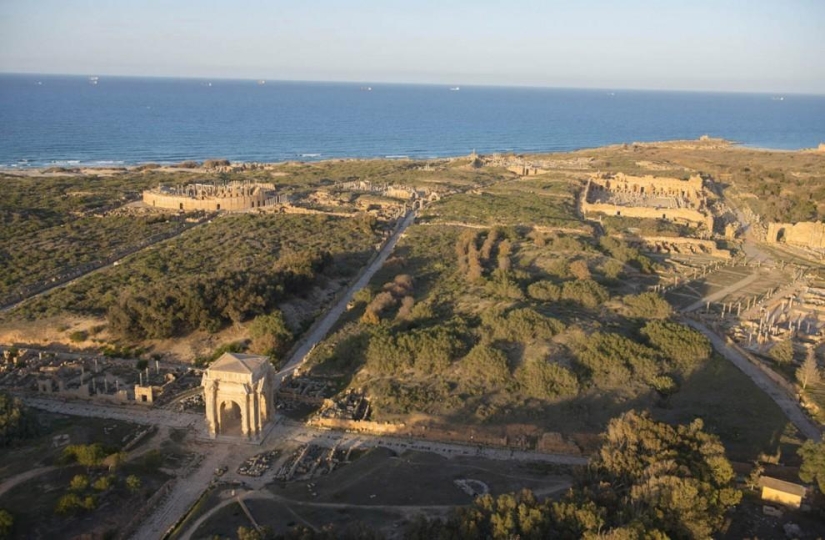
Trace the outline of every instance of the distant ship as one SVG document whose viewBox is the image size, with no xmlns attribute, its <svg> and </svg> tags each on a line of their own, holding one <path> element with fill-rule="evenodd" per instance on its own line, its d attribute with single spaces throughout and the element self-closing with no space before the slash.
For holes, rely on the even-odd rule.
<svg viewBox="0 0 825 540">
<path fill-rule="evenodd" d="M 460 87 L 456 86 L 457 87 L 450 87 L 449 90 L 452 91 L 460 91 Z"/>
<path fill-rule="evenodd" d="M 774 101 L 784 101 L 784 97 L 782 96 L 775 96 L 771 98 Z"/>
<path fill-rule="evenodd" d="M 360 90 L 363 91 L 372 91 L 372 87 L 367 86 L 365 87 L 360 87 Z"/>
<path fill-rule="evenodd" d="M 259 85 L 264 85 L 266 84 L 266 80 L 260 80 L 256 83 Z"/>
<path fill-rule="evenodd" d="M 99 81 L 99 77 L 95 76 L 91 76 L 93 77 L 89 77 L 89 84 L 93 85 L 97 85 Z"/>
</svg>

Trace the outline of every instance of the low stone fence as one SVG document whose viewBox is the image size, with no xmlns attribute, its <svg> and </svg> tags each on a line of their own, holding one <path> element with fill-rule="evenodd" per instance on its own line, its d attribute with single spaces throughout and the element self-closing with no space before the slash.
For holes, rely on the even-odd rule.
<svg viewBox="0 0 825 540">
<path fill-rule="evenodd" d="M 523 450 L 533 450 L 544 453 L 581 455 L 582 451 L 579 445 L 565 438 L 560 432 L 544 432 L 540 427 L 529 425 L 512 425 L 496 427 L 464 426 L 451 427 L 427 424 L 378 423 L 380 422 L 316 417 L 308 421 L 309 425 L 322 428 L 399 437 L 408 437 L 436 442 L 509 448 Z"/>
</svg>

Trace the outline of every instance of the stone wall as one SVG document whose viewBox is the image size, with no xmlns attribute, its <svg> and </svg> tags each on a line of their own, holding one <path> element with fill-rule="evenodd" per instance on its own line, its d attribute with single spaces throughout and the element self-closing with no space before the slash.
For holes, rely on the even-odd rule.
<svg viewBox="0 0 825 540">
<path fill-rule="evenodd" d="M 794 246 L 815 249 L 825 249 L 825 223 L 819 222 L 800 222 L 795 224 L 785 223 L 774 223 L 768 224 L 768 229 L 766 239 L 767 243 L 785 243 Z"/>
<path fill-rule="evenodd" d="M 536 426 L 517 424 L 499 427 L 463 426 L 446 426 L 418 424 L 381 423 L 370 421 L 360 421 L 341 419 L 315 417 L 309 421 L 310 425 L 325 428 L 400 437 L 409 437 L 437 442 L 505 447 L 526 450 L 530 449 L 546 453 L 580 454 L 581 450 L 577 444 L 568 440 L 556 432 L 545 432 Z"/>
<path fill-rule="evenodd" d="M 616 216 L 652 219 L 662 219 L 694 226 L 704 225 L 709 230 L 713 230 L 713 216 L 706 215 L 698 210 L 686 208 L 654 208 L 639 206 L 625 206 L 603 203 L 589 203 L 583 198 L 581 208 L 583 214 L 603 214 L 609 216 Z"/>
<path fill-rule="evenodd" d="M 622 236 L 628 243 L 645 251 L 658 253 L 673 254 L 706 255 L 726 259 L 731 259 L 731 254 L 729 250 L 719 249 L 715 241 L 689 238 L 669 237 L 644 237 Z"/>
<path fill-rule="evenodd" d="M 148 190 L 143 192 L 143 201 L 146 205 L 158 208 L 188 211 L 241 211 L 265 206 L 267 199 L 263 191 L 250 196 L 237 196 L 198 198 L 193 198 L 185 195 L 169 194 Z"/>
<path fill-rule="evenodd" d="M 700 200 L 704 198 L 703 189 L 703 179 L 696 174 L 686 180 L 648 175 L 642 176 L 632 176 L 621 173 L 602 173 L 593 176 L 592 183 L 596 187 L 619 193 L 633 193 L 648 196 L 661 196 L 680 197 L 691 200 Z"/>
<path fill-rule="evenodd" d="M 686 180 L 671 178 L 649 176 L 631 176 L 620 173 L 599 173 L 589 179 L 580 200 L 580 208 L 583 215 L 593 214 L 650 219 L 661 219 L 691 226 L 705 226 L 709 231 L 713 231 L 714 219 L 705 209 L 706 199 L 701 176 L 695 175 Z M 629 200 L 631 204 L 616 204 L 609 202 L 612 194 Z M 677 207 L 658 205 L 660 199 L 676 201 Z M 600 195 L 606 193 L 606 201 L 598 201 Z"/>
</svg>

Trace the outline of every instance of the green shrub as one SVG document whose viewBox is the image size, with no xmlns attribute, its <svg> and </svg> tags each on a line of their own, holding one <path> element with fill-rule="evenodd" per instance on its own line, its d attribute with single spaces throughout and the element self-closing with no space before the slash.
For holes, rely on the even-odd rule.
<svg viewBox="0 0 825 540">
<path fill-rule="evenodd" d="M 609 293 L 606 288 L 590 279 L 585 280 L 569 281 L 563 284 L 561 296 L 561 300 L 569 301 L 590 309 L 596 308 L 604 302 L 609 299 Z"/>
<path fill-rule="evenodd" d="M 710 343 L 703 334 L 684 325 L 668 321 L 650 321 L 642 328 L 641 332 L 648 340 L 651 345 L 660 351 L 664 356 L 685 367 L 705 361 L 710 358 L 712 350 Z"/>
<path fill-rule="evenodd" d="M 635 318 L 654 319 L 663 319 L 669 317 L 672 313 L 672 308 L 668 302 L 658 294 L 653 292 L 646 292 L 638 295 L 628 295 L 623 298 L 623 302 L 628 309 L 628 315 Z"/>
</svg>

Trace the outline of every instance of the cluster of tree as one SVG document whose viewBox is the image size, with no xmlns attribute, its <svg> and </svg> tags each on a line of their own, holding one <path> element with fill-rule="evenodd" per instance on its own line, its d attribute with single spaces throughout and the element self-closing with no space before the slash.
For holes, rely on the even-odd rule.
<svg viewBox="0 0 825 540">
<path fill-rule="evenodd" d="M 147 288 L 127 290 L 108 310 L 107 319 L 113 332 L 132 339 L 166 338 L 198 330 L 214 332 L 230 322 L 239 322 L 270 311 L 289 291 L 299 291 L 311 285 L 317 276 L 331 260 L 329 252 L 309 251 L 289 253 L 279 258 L 278 263 L 267 272 L 250 272 L 239 270 L 229 270 L 217 276 L 191 276 L 170 282 L 158 282 Z"/>
<path fill-rule="evenodd" d="M 392 310 L 400 304 L 397 314 L 398 319 L 407 319 L 411 317 L 413 308 L 415 304 L 414 295 L 414 285 L 412 277 L 407 274 L 400 274 L 382 287 L 382 291 L 372 297 L 365 309 L 361 321 L 367 324 L 377 324 Z"/>
<path fill-rule="evenodd" d="M 639 380 L 651 385 L 660 385 L 667 382 L 658 380 L 663 367 L 655 350 L 616 333 L 595 332 L 575 347 L 576 358 L 583 377 L 599 387 L 612 388 L 627 384 L 632 380 Z"/>
<path fill-rule="evenodd" d="M 635 341 L 623 335 L 615 333 L 596 332 L 575 343 L 573 347 L 580 370 L 579 375 L 597 386 L 610 388 L 626 384 L 633 380 L 643 382 L 663 394 L 669 394 L 676 390 L 675 374 L 686 372 L 693 366 L 708 360 L 712 352 L 711 345 L 702 334 L 686 326 L 668 320 L 649 321 L 639 332 L 646 339 L 647 345 Z"/>
<path fill-rule="evenodd" d="M 825 442 L 815 442 L 812 440 L 807 440 L 797 452 L 803 459 L 799 472 L 800 479 L 808 483 L 816 483 L 821 493 L 825 495 Z"/>
<path fill-rule="evenodd" d="M 545 302 L 565 301 L 580 305 L 589 309 L 594 309 L 610 298 L 609 292 L 604 286 L 589 278 L 562 282 L 560 285 L 548 280 L 539 280 L 532 283 L 527 287 L 527 294 L 534 300 Z"/>
<path fill-rule="evenodd" d="M 669 360 L 681 367 L 688 367 L 705 361 L 710 358 L 712 351 L 711 344 L 703 334 L 687 326 L 670 321 L 660 320 L 655 320 L 647 323 L 641 330 L 641 334 L 648 340 L 649 344 L 657 349 Z"/>
<path fill-rule="evenodd" d="M 465 230 L 459 237 L 456 243 L 456 251 L 459 273 L 465 276 L 471 281 L 478 281 L 496 269 L 508 272 L 512 266 L 510 258 L 513 251 L 513 246 L 511 240 L 507 238 L 502 228 L 497 227 L 486 231 L 481 232 L 471 229 Z M 480 248 L 478 244 L 483 237 L 483 241 Z"/>
<path fill-rule="evenodd" d="M 450 383 L 442 378 L 433 378 L 417 382 L 405 382 L 383 379 L 376 381 L 370 385 L 371 406 L 374 412 L 389 414 L 405 414 L 414 413 L 437 414 L 445 408 L 460 405 L 460 399 L 451 392 Z"/>
<path fill-rule="evenodd" d="M 125 460 L 125 454 L 114 449 L 106 448 L 99 443 L 95 443 L 84 445 L 70 445 L 64 448 L 62 455 L 62 459 L 64 463 L 70 463 L 75 462 L 89 469 L 100 467 L 107 467 L 111 470 L 120 465 Z"/>
<path fill-rule="evenodd" d="M 421 375 L 438 374 L 447 369 L 455 359 L 459 358 L 465 350 L 466 330 L 460 321 L 453 322 L 435 327 L 419 328 L 403 332 L 393 332 L 385 327 L 379 327 L 372 333 L 366 351 L 366 364 L 371 373 L 382 375 L 396 375 L 408 370 L 413 370 Z"/>
<path fill-rule="evenodd" d="M 783 222 L 815 221 L 825 218 L 825 214 L 817 203 L 825 198 L 825 190 L 819 176 L 813 175 L 803 178 L 786 176 L 785 170 L 777 169 L 768 169 L 751 165 L 735 172 L 736 181 L 740 188 L 752 191 L 757 197 L 747 199 L 747 203 L 755 213 L 759 214 L 764 221 Z"/>
<path fill-rule="evenodd" d="M 21 440 L 35 436 L 38 432 L 38 425 L 36 420 L 25 406 L 20 399 L 11 396 L 4 392 L 0 392 L 0 447 L 5 447 L 13 444 Z"/>
<path fill-rule="evenodd" d="M 293 340 L 293 335 L 287 326 L 282 313 L 278 309 L 273 309 L 270 313 L 256 316 L 249 326 L 249 332 L 252 339 L 250 346 L 250 350 L 255 353 L 269 356 L 274 359 L 279 357 L 287 351 Z"/>
<path fill-rule="evenodd" d="M 564 324 L 556 319 L 543 315 L 530 307 L 517 308 L 507 311 L 496 306 L 482 313 L 482 335 L 484 340 L 518 342 L 525 343 L 537 340 L 548 340 L 564 330 Z"/>
<path fill-rule="evenodd" d="M 488 495 L 477 498 L 472 506 L 457 509 L 445 520 L 418 519 L 405 531 L 405 538 L 412 540 L 491 539 L 497 540 L 557 538 L 568 539 L 591 538 L 709 538 L 722 527 L 726 512 L 740 501 L 741 493 L 732 487 L 734 472 L 717 437 L 704 432 L 701 419 L 688 425 L 672 426 L 654 421 L 647 414 L 631 411 L 610 422 L 602 447 L 565 497 L 557 502 L 547 499 L 541 502 L 529 491 L 495 497 Z"/>
<path fill-rule="evenodd" d="M 653 292 L 647 292 L 636 295 L 628 295 L 623 297 L 622 301 L 626 308 L 628 315 L 633 318 L 654 319 L 667 319 L 672 313 L 672 308 L 668 302 L 658 294 Z"/>
<path fill-rule="evenodd" d="M 577 395 L 580 389 L 578 380 L 573 372 L 564 366 L 541 359 L 532 359 L 524 362 L 515 372 L 515 376 L 523 393 L 531 397 L 544 400 L 567 397 L 573 397 Z"/>
<path fill-rule="evenodd" d="M 627 244 L 627 242 L 608 236 L 602 236 L 598 242 L 603 251 L 624 264 L 631 266 L 644 273 L 653 273 L 653 265 L 652 261 L 637 249 Z"/>
</svg>

